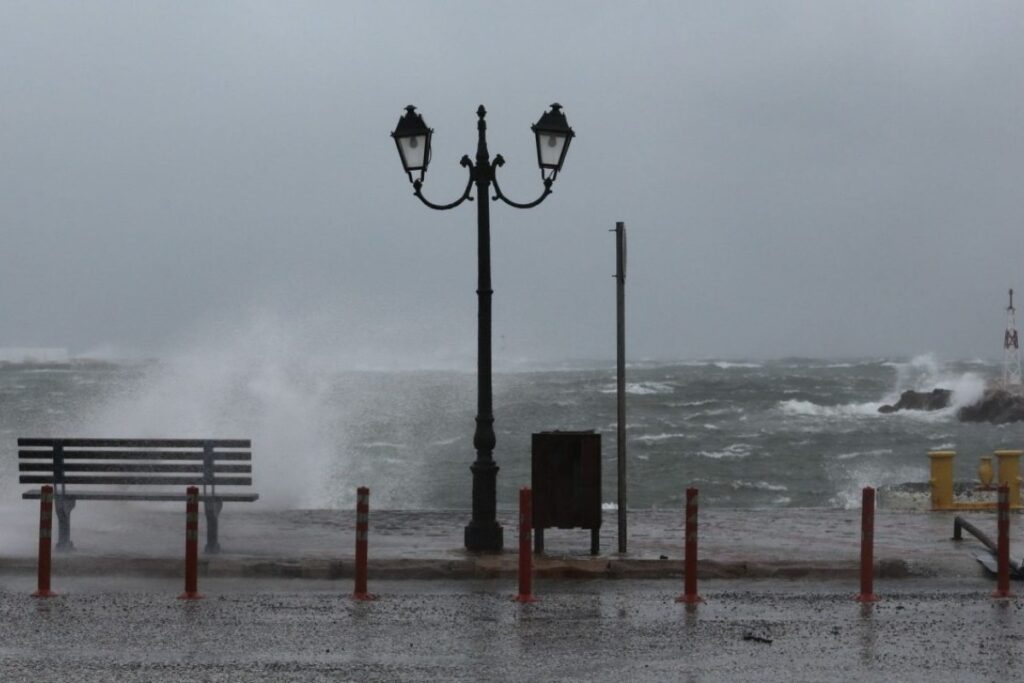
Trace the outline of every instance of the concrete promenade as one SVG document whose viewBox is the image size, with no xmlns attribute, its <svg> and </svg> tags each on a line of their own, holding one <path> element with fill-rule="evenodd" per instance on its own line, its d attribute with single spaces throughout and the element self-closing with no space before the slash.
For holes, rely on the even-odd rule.
<svg viewBox="0 0 1024 683">
<path fill-rule="evenodd" d="M 674 602 L 681 587 L 677 580 L 610 581 L 539 579 L 539 601 L 525 605 L 511 601 L 515 580 L 408 580 L 375 582 L 376 602 L 355 602 L 348 597 L 349 581 L 208 578 L 199 583 L 206 600 L 177 601 L 180 580 L 124 577 L 63 577 L 58 598 L 42 601 L 30 597 L 34 576 L 0 577 L 0 679 L 6 683 L 233 681 L 241 682 L 437 681 L 542 681 L 660 683 L 876 681 L 1017 681 L 1024 672 L 1024 601 L 991 600 L 991 582 L 983 578 L 884 580 L 882 601 L 868 604 L 855 603 L 850 585 L 809 580 L 705 581 L 700 590 L 706 601 L 694 609 Z"/>
<path fill-rule="evenodd" d="M 706 508 L 700 511 L 700 576 L 704 578 L 799 578 L 856 580 L 860 539 L 860 510 L 776 509 L 744 510 Z M 202 554 L 205 520 L 201 514 L 201 577 L 284 577 L 328 579 L 352 576 L 355 511 L 327 510 L 263 510 L 244 505 L 227 505 L 221 517 L 221 554 Z M 120 574 L 157 577 L 182 576 L 185 516 L 183 506 L 96 502 L 82 502 L 71 516 L 75 552 L 54 554 L 53 577 Z M 506 550 L 502 555 L 478 555 L 462 550 L 462 533 L 469 511 L 392 511 L 371 509 L 369 543 L 370 579 L 485 578 L 512 576 L 516 570 L 517 532 L 515 510 L 498 511 L 504 529 Z M 544 555 L 535 559 L 536 574 L 542 577 L 668 578 L 682 576 L 682 510 L 632 511 L 629 516 L 629 553 L 617 554 L 615 511 L 605 512 L 600 556 L 589 556 L 589 532 L 582 530 L 546 530 Z M 880 578 L 948 578 L 984 576 L 973 555 L 985 549 L 969 535 L 959 543 L 951 540 L 954 513 L 879 511 L 876 516 L 875 545 L 876 575 Z M 0 573 L 25 573 L 35 571 L 38 527 L 38 504 L 21 501 L 0 507 L 6 521 L 0 539 Z M 1011 556 L 1018 557 L 1024 544 L 1024 526 L 1018 513 L 1011 520 Z M 992 513 L 971 513 L 966 516 L 994 538 L 996 522 Z"/>
</svg>

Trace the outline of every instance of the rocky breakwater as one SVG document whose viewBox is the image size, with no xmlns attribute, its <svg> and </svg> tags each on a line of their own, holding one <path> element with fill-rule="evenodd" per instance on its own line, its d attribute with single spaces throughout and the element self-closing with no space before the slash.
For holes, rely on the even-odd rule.
<svg viewBox="0 0 1024 683">
<path fill-rule="evenodd" d="M 980 400 L 970 405 L 960 408 L 957 413 L 958 419 L 963 422 L 988 422 L 994 424 L 1001 424 L 1024 421 L 1024 396 L 1001 389 L 987 389 Z"/>
<path fill-rule="evenodd" d="M 909 390 L 902 393 L 899 400 L 896 404 L 882 406 L 877 410 L 881 413 L 891 413 L 903 410 L 917 410 L 932 411 L 947 408 L 951 402 L 952 390 L 937 388 L 930 392 L 920 392 Z"/>
<path fill-rule="evenodd" d="M 997 388 L 988 388 L 978 401 L 958 409 L 956 416 L 962 422 L 987 422 L 993 424 L 1001 424 L 1024 421 L 1024 395 Z M 891 413 L 903 410 L 916 410 L 931 411 L 944 409 L 950 406 L 952 395 L 950 390 L 937 388 L 930 392 L 906 391 L 902 393 L 898 402 L 891 405 L 883 405 L 878 409 L 880 413 Z"/>
</svg>

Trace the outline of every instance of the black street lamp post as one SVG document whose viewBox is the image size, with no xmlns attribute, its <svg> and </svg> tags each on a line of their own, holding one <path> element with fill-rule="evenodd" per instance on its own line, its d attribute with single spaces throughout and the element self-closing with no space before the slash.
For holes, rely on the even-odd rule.
<svg viewBox="0 0 1024 683">
<path fill-rule="evenodd" d="M 553 104 L 532 127 L 536 137 L 537 152 L 544 188 L 540 197 L 530 203 L 516 203 L 501 193 L 495 170 L 506 163 L 500 154 L 490 159 L 486 139 L 486 111 L 482 105 L 477 110 L 478 145 L 474 163 L 467 154 L 459 163 L 468 170 L 469 178 L 462 197 L 448 204 L 435 204 L 424 197 L 421 190 L 424 176 L 430 161 L 432 129 L 428 128 L 413 106 L 408 106 L 393 133 L 403 166 L 414 188 L 414 194 L 427 206 L 436 210 L 448 210 L 474 198 L 470 196 L 474 183 L 476 187 L 478 230 L 478 402 L 473 444 L 476 451 L 476 459 L 470 468 L 473 476 L 472 495 L 472 519 L 465 529 L 465 546 L 467 550 L 497 552 L 503 549 L 503 530 L 496 518 L 496 477 L 499 469 L 492 458 L 496 440 L 493 424 L 491 340 L 491 300 L 489 199 L 502 201 L 515 208 L 526 209 L 539 205 L 552 191 L 551 187 L 561 168 L 574 133 L 568 124 L 559 104 Z M 493 184 L 494 196 L 489 195 Z"/>
</svg>

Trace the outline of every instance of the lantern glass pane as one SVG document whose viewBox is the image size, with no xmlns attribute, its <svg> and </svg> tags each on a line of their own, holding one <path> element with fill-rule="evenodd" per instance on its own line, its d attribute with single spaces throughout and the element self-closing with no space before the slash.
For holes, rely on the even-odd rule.
<svg viewBox="0 0 1024 683">
<path fill-rule="evenodd" d="M 538 141 L 538 148 L 539 162 L 542 167 L 549 168 L 557 168 L 562 156 L 563 151 L 567 141 L 568 136 L 562 133 L 555 133 L 547 131 L 537 131 Z"/>
<path fill-rule="evenodd" d="M 416 170 L 424 168 L 427 136 L 425 135 L 415 135 L 417 136 L 399 137 L 398 142 L 402 157 L 403 165 L 407 171 Z"/>
</svg>

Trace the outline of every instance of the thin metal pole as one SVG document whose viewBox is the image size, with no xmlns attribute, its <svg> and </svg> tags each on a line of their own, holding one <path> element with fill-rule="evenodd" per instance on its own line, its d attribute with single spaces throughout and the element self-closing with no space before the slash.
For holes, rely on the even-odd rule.
<svg viewBox="0 0 1024 683">
<path fill-rule="evenodd" d="M 464 539 L 466 550 L 500 552 L 503 547 L 503 530 L 496 520 L 496 477 L 499 469 L 492 456 L 496 443 L 492 397 L 491 305 L 493 291 L 491 287 L 489 205 L 493 169 L 489 156 L 486 139 L 485 107 L 478 107 L 478 145 L 475 168 L 477 193 L 478 225 L 478 405 L 473 443 L 477 456 L 470 469 L 473 475 L 472 490 L 472 520 L 465 528 Z"/>
<path fill-rule="evenodd" d="M 627 478 L 626 455 L 626 406 L 625 373 L 625 226 L 621 221 L 616 223 L 616 271 L 617 293 L 617 480 L 618 552 L 624 555 L 627 551 Z"/>
</svg>

